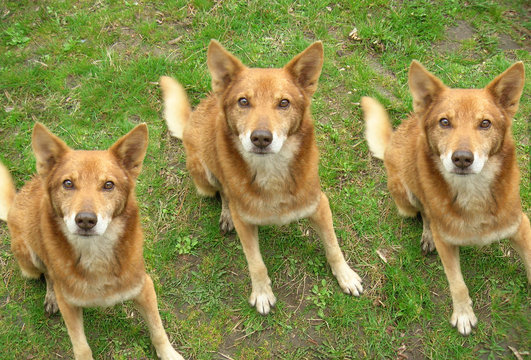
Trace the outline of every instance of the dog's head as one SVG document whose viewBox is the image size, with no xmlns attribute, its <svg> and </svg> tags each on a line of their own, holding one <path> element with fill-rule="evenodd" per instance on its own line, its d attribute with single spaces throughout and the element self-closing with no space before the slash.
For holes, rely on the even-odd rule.
<svg viewBox="0 0 531 360">
<path fill-rule="evenodd" d="M 122 213 L 127 204 L 130 194 L 134 189 L 135 180 L 140 172 L 147 147 L 148 135 L 147 126 L 143 124 L 137 126 L 127 134 L 120 139 L 106 151 L 90 151 L 72 150 L 60 139 L 47 130 L 42 124 L 37 123 L 33 129 L 32 146 L 37 162 L 37 170 L 42 179 L 54 212 L 64 223 L 68 235 L 87 236 L 96 236 L 103 235 L 114 218 Z"/>
<path fill-rule="evenodd" d="M 447 87 L 436 77 L 427 71 L 420 63 L 413 61 L 409 71 L 409 85 L 413 98 L 413 104 L 414 110 L 424 130 L 430 149 L 440 158 L 443 170 L 450 174 L 466 175 L 480 173 L 490 157 L 497 153 L 501 148 L 506 136 L 510 134 L 510 130 L 512 119 L 517 110 L 524 83 L 524 67 L 522 62 L 516 63 L 492 81 L 484 89 L 452 89 Z"/>
<path fill-rule="evenodd" d="M 316 89 L 323 62 L 323 47 L 321 42 L 317 42 L 311 45 L 282 68 L 269 69 L 251 68 L 246 67 L 235 57 L 223 48 L 218 42 L 213 40 L 208 47 L 207 62 L 212 78 L 212 87 L 218 98 L 225 114 L 230 131 L 239 138 L 241 145 L 241 150 L 248 154 L 266 155 L 278 153 L 282 148 L 287 138 L 298 130 L 302 120 L 308 114 L 311 97 Z"/>
</svg>

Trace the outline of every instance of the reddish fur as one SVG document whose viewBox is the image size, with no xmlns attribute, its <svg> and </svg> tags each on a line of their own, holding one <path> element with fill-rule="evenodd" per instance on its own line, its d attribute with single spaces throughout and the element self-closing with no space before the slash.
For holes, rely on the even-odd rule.
<svg viewBox="0 0 531 360">
<path fill-rule="evenodd" d="M 403 122 L 389 139 L 387 135 L 390 125 L 381 115 L 381 108 L 375 100 L 368 98 L 361 99 L 369 131 L 375 130 L 367 136 L 372 148 L 385 149 L 384 162 L 388 176 L 388 187 L 402 215 L 414 216 L 420 211 L 424 221 L 424 231 L 422 241 L 423 250 L 430 250 L 435 246 L 441 258 L 450 286 L 454 307 L 451 323 L 464 335 L 468 334 L 477 321 L 472 309 L 468 291 L 460 273 L 458 245 L 484 245 L 508 236 L 524 261 L 528 278 L 531 283 L 531 231 L 527 217 L 522 211 L 519 193 L 519 175 L 511 129 L 512 118 L 516 112 L 524 81 L 523 63 L 517 63 L 496 78 L 485 89 L 450 89 L 415 61 L 410 65 L 409 82 L 414 101 L 414 112 Z M 453 154 L 459 150 L 465 150 L 479 154 L 486 160 L 479 172 L 466 175 L 454 175 L 444 165 L 445 154 Z M 484 119 L 491 120 L 490 126 L 484 130 L 480 125 Z M 439 119 L 449 119 L 451 127 L 443 127 Z M 416 199 L 408 195 L 408 190 Z"/>
<path fill-rule="evenodd" d="M 270 282 L 258 248 L 257 225 L 288 223 L 303 217 L 310 217 L 323 240 L 332 269 L 344 291 L 357 295 L 362 291 L 361 280 L 347 265 L 337 244 L 327 199 L 321 191 L 318 173 L 318 155 L 310 109 L 311 97 L 316 89 L 323 60 L 323 52 L 321 43 L 313 44 L 282 68 L 276 69 L 248 68 L 213 40 L 208 49 L 208 64 L 212 77 L 213 92 L 192 112 L 189 118 L 180 117 L 176 104 L 188 109 L 188 103 L 179 90 L 180 86 L 172 78 L 162 77 L 160 82 L 165 103 L 165 118 L 172 133 L 179 134 L 182 127 L 183 133 L 182 137 L 187 156 L 187 167 L 200 193 L 211 196 L 219 191 L 222 198 L 222 211 L 220 222 L 223 231 L 230 229 L 233 221 L 243 246 L 251 274 L 253 289 L 250 301 L 264 315 L 276 301 L 269 286 Z M 244 149 L 247 134 L 255 130 L 266 130 L 287 137 L 278 153 L 258 155 Z M 281 99 L 289 99 L 290 105 L 285 109 L 278 108 Z M 250 106 L 239 106 L 239 98 L 249 99 Z"/>
<path fill-rule="evenodd" d="M 119 140 L 108 151 L 78 151 L 72 150 L 40 124 L 36 124 L 33 135 L 33 146 L 37 161 L 38 174 L 17 193 L 8 213 L 8 226 L 12 237 L 11 248 L 24 274 L 30 277 L 45 275 L 47 286 L 45 309 L 52 314 L 59 307 L 71 338 L 76 359 L 91 359 L 92 355 L 84 334 L 81 308 L 85 306 L 110 305 L 133 298 L 146 320 L 157 352 L 164 359 L 182 359 L 171 346 L 162 326 L 157 308 L 156 297 L 150 277 L 146 274 L 142 255 L 143 237 L 135 195 L 135 181 L 140 171 L 147 146 L 147 128 L 145 124 L 140 125 Z M 65 215 L 76 214 L 81 212 L 93 212 L 97 214 L 111 214 L 112 220 L 102 236 L 82 238 L 81 243 L 69 231 L 64 219 Z M 66 178 L 74 182 L 76 188 L 69 190 L 62 186 Z M 112 191 L 103 190 L 103 184 L 110 179 L 115 185 Z M 116 239 L 114 246 L 105 244 L 103 236 Z M 98 246 L 109 246 L 102 253 Z M 92 241 L 99 245 L 86 248 Z"/>
</svg>

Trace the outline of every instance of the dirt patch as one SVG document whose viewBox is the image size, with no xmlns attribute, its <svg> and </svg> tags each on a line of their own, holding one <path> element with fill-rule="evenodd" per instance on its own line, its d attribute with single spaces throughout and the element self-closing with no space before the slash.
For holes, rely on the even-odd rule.
<svg viewBox="0 0 531 360">
<path fill-rule="evenodd" d="M 379 58 L 371 55 L 367 57 L 368 64 L 374 71 L 384 78 L 388 78 L 392 80 L 392 83 L 396 83 L 396 75 L 392 72 L 384 67 L 381 63 Z M 398 101 L 395 95 L 388 89 L 381 85 L 382 81 L 379 81 L 374 84 L 374 88 L 381 94 L 388 99 L 392 100 L 394 102 Z"/>
<path fill-rule="evenodd" d="M 473 27 L 464 21 L 458 21 L 456 26 L 451 27 L 446 30 L 446 39 L 436 44 L 435 48 L 439 51 L 448 53 L 457 51 L 461 46 L 463 41 L 474 38 L 476 31 Z"/>
<path fill-rule="evenodd" d="M 521 49 L 522 47 L 508 36 L 509 35 L 504 34 L 500 34 L 498 35 L 499 45 L 500 49 L 505 50 L 514 50 Z"/>
</svg>

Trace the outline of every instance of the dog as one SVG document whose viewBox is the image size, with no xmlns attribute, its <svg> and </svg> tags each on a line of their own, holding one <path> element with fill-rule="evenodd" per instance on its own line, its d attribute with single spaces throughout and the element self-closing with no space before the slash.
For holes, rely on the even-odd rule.
<svg viewBox="0 0 531 360">
<path fill-rule="evenodd" d="M 366 138 L 371 152 L 379 159 L 383 159 L 388 177 L 388 188 L 401 215 L 414 217 L 420 212 L 423 222 L 421 246 L 425 253 L 436 249 L 440 257 L 448 280 L 453 303 L 453 312 L 449 321 L 463 335 L 470 334 L 477 321 L 469 294 L 461 273 L 459 259 L 459 245 L 486 245 L 494 241 L 510 237 L 511 243 L 521 256 L 526 269 L 528 280 L 531 284 L 531 232 L 529 219 L 522 211 L 519 189 L 519 173 L 511 130 L 512 118 L 517 111 L 524 84 L 524 67 L 522 62 L 516 63 L 493 80 L 484 89 L 455 89 L 447 87 L 436 77 L 430 73 L 417 61 L 412 61 L 409 71 L 409 86 L 413 99 L 413 113 L 393 132 L 385 110 L 382 105 L 372 98 L 364 97 L 361 102 L 366 124 Z"/>
<path fill-rule="evenodd" d="M 323 46 L 320 41 L 311 45 L 282 68 L 248 68 L 213 39 L 208 46 L 207 64 L 212 77 L 212 93 L 192 112 L 185 91 L 178 82 L 169 77 L 161 77 L 160 82 L 164 103 L 164 117 L 172 135 L 183 140 L 186 156 L 186 165 L 200 195 L 213 196 L 219 191 L 222 204 L 220 228 L 223 233 L 235 229 L 240 239 L 249 268 L 252 286 L 249 302 L 263 315 L 269 313 L 276 300 L 268 273 L 260 252 L 257 227 L 261 225 L 286 224 L 302 218 L 308 218 L 323 242 L 328 262 L 344 293 L 359 296 L 363 289 L 360 277 L 348 266 L 338 245 L 332 222 L 332 217 L 327 197 L 321 190 L 318 174 L 318 154 L 310 108 L 311 97 L 316 90 L 323 62 Z"/>
<path fill-rule="evenodd" d="M 184 359 L 172 347 L 165 332 L 158 312 L 156 296 L 152 280 L 145 271 L 142 253 L 143 239 L 138 206 L 135 197 L 135 181 L 141 170 L 148 143 L 148 130 L 145 124 L 138 125 L 105 151 L 76 151 L 71 149 L 43 125 L 36 122 L 32 135 L 32 146 L 36 159 L 37 175 L 27 182 L 17 194 L 7 168 L 0 164 L 0 218 L 6 221 L 11 235 L 11 247 L 23 275 L 29 278 L 39 278 L 43 273 L 46 281 L 45 312 L 52 314 L 60 310 L 66 325 L 76 359 L 92 359 L 92 353 L 85 336 L 83 326 L 82 307 L 109 306 L 132 298 L 148 325 L 152 341 L 160 359 L 177 360 Z"/>
</svg>

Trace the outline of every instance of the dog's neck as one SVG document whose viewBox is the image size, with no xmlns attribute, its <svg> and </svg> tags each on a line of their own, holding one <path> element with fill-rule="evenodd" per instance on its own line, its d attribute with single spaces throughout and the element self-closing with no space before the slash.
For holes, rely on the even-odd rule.
<svg viewBox="0 0 531 360">
<path fill-rule="evenodd" d="M 111 221 L 104 234 L 97 236 L 83 236 L 70 233 L 67 228 L 64 222 L 59 219 L 61 230 L 67 240 L 72 247 L 77 261 L 76 265 L 89 272 L 96 272 L 100 270 L 108 272 L 108 265 L 115 260 L 115 248 L 118 242 L 123 235 L 126 227 L 126 221 L 121 217 L 116 217 Z"/>
<path fill-rule="evenodd" d="M 287 138 L 279 152 L 274 154 L 263 155 L 250 153 L 244 150 L 239 140 L 235 139 L 236 146 L 240 155 L 248 166 L 251 174 L 251 183 L 266 191 L 273 191 L 286 187 L 286 183 L 294 181 L 291 167 L 292 161 L 300 147 L 300 139 L 294 136 Z"/>
<path fill-rule="evenodd" d="M 488 159 L 480 173 L 476 174 L 463 175 L 453 174 L 446 171 L 441 161 L 437 158 L 437 167 L 449 188 L 453 203 L 463 210 L 470 211 L 483 211 L 492 206 L 496 206 L 496 194 L 493 193 L 493 186 L 501 170 L 501 159 L 495 156 Z"/>
</svg>

